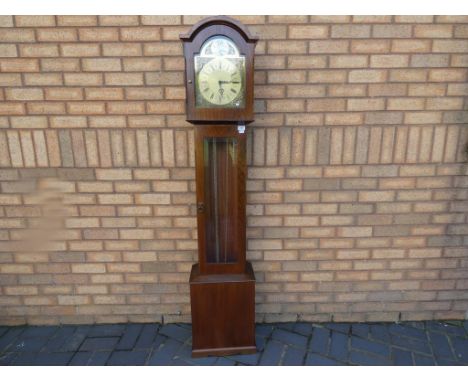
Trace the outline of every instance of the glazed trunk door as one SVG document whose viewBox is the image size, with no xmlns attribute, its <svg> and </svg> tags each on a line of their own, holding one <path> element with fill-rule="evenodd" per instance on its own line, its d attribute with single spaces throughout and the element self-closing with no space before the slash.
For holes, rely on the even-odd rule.
<svg viewBox="0 0 468 382">
<path fill-rule="evenodd" d="M 244 134 L 238 134 L 235 126 L 211 126 L 209 127 L 197 127 L 197 194 L 198 228 L 200 267 L 201 273 L 222 273 L 243 272 L 245 265 L 245 185 Z"/>
</svg>

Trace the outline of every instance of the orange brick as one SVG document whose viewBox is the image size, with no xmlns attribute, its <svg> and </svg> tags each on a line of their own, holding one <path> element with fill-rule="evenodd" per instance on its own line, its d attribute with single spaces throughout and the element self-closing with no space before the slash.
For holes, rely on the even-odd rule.
<svg viewBox="0 0 468 382">
<path fill-rule="evenodd" d="M 5 264 L 1 264 L 0 267 L 0 273 L 5 274 L 11 274 L 9 273 L 16 274 L 32 274 L 33 272 L 33 266 L 31 265 L 23 264 L 25 265 Z"/>
<path fill-rule="evenodd" d="M 400 16 L 395 16 L 395 21 L 398 23 L 432 23 L 434 20 L 434 16 L 429 15 L 425 16 L 421 15 L 409 16 L 398 15 Z"/>
<path fill-rule="evenodd" d="M 328 27 L 323 25 L 303 25 L 297 26 L 293 25 L 289 27 L 288 31 L 289 35 L 289 38 L 294 39 L 317 39 L 326 38 L 328 34 Z"/>
<path fill-rule="evenodd" d="M 147 103 L 147 108 L 149 113 L 160 114 L 180 114 L 185 112 L 185 102 L 179 101 L 155 101 Z"/>
<path fill-rule="evenodd" d="M 51 117 L 50 118 L 50 127 L 55 128 L 80 128 L 87 127 L 87 124 L 86 117 L 80 116 L 73 117 L 69 116 L 53 116 Z"/>
<path fill-rule="evenodd" d="M 18 55 L 17 51 L 16 50 L 16 45 L 14 44 L 0 44 L 0 57 L 17 57 Z"/>
<path fill-rule="evenodd" d="M 60 72 L 76 72 L 80 70 L 80 64 L 78 58 L 45 58 L 41 60 L 41 67 L 43 71 Z"/>
<path fill-rule="evenodd" d="M 141 16 L 141 21 L 143 25 L 174 25 L 181 24 L 181 16 L 173 15 L 165 15 L 161 15 L 155 16 L 143 15 L 145 16 Z"/>
<path fill-rule="evenodd" d="M 184 33 L 188 30 L 186 26 L 166 26 L 162 28 L 162 39 L 165 40 L 172 40 L 176 41 L 180 39 L 179 38 L 180 34 Z"/>
<path fill-rule="evenodd" d="M 291 56 L 287 57 L 287 69 L 304 69 L 321 68 L 325 68 L 327 65 L 325 56 L 313 56 L 308 55 L 304 56 Z M 271 61 L 269 56 L 259 56 L 261 57 L 265 57 L 265 61 L 264 68 L 269 69 L 279 69 L 283 68 L 282 63 L 282 57 L 278 57 L 278 62 L 279 64 L 274 67 L 269 66 Z M 256 63 L 256 67 L 258 66 L 257 61 L 260 61 L 257 59 Z"/>
<path fill-rule="evenodd" d="M 390 51 L 390 42 L 387 40 L 381 40 L 374 39 L 370 40 L 351 40 L 351 51 L 354 53 L 386 53 Z"/>
<path fill-rule="evenodd" d="M 118 88 L 112 87 L 114 88 L 89 88 L 85 89 L 86 99 L 93 100 L 119 100 L 124 98 L 124 93 L 122 88 Z M 81 95 L 81 89 L 79 89 L 80 93 Z"/>
<path fill-rule="evenodd" d="M 444 15 L 442 16 L 435 16 L 437 24 L 438 23 L 466 23 L 467 19 L 467 17 L 465 16 L 459 15 L 461 16 L 450 16 Z"/>
<path fill-rule="evenodd" d="M 134 114 L 141 114 L 145 113 L 145 104 L 142 102 L 107 102 L 107 112 L 110 114 L 127 114 L 125 115 Z"/>
<path fill-rule="evenodd" d="M 67 43 L 65 44 L 61 44 L 61 52 L 63 56 L 68 57 L 77 57 L 96 56 L 100 56 L 100 49 L 98 44 L 84 43 Z"/>
<path fill-rule="evenodd" d="M 88 264 L 72 264 L 71 267 L 73 273 L 105 273 L 106 271 L 105 266 L 104 264 L 94 263 L 95 264 L 90 263 Z"/>
<path fill-rule="evenodd" d="M 1 60 L 0 65 L 1 71 L 6 72 L 39 72 L 39 64 L 37 59 L 23 58 L 7 58 Z"/>
<path fill-rule="evenodd" d="M 355 125 L 362 124 L 363 120 L 363 115 L 360 113 L 327 113 L 325 116 L 325 125 Z"/>
<path fill-rule="evenodd" d="M 324 54 L 333 53 L 344 53 L 348 52 L 349 41 L 344 40 L 319 40 L 315 41 L 309 41 L 309 52 L 313 54 L 326 53 Z"/>
<path fill-rule="evenodd" d="M 395 192 L 393 191 L 360 191 L 359 194 L 359 200 L 365 202 L 374 202 L 379 201 L 377 202 L 388 201 L 393 201 L 395 198 Z"/>
<path fill-rule="evenodd" d="M 38 293 L 38 288 L 35 286 L 5 286 L 4 289 L 6 295 L 37 295 Z"/>
<path fill-rule="evenodd" d="M 370 67 L 377 68 L 382 68 L 403 67 L 408 67 L 409 57 L 408 55 L 400 55 L 392 54 L 390 55 L 372 55 L 370 58 Z"/>
<path fill-rule="evenodd" d="M 366 95 L 366 85 L 353 85 L 345 84 L 343 85 L 329 85 L 328 87 L 329 95 L 333 97 L 357 97 Z"/>
<path fill-rule="evenodd" d="M 70 15 L 66 16 L 57 16 L 57 24 L 60 26 L 88 26 L 97 25 L 97 16 L 74 15 Z"/>
<path fill-rule="evenodd" d="M 387 109 L 390 110 L 420 110 L 424 109 L 424 99 L 418 98 L 411 98 L 407 97 L 409 98 L 392 98 L 387 100 Z"/>
<path fill-rule="evenodd" d="M 169 179 L 169 170 L 167 169 L 135 169 L 134 171 L 134 175 L 135 179 L 151 180 L 156 179 Z"/>
<path fill-rule="evenodd" d="M 321 97 L 325 96 L 325 86 L 319 85 L 288 85 L 288 97 L 301 98 Z"/>
<path fill-rule="evenodd" d="M 415 37 L 420 38 L 448 38 L 452 37 L 453 29 L 453 25 L 437 25 L 431 24 L 433 25 L 416 25 L 414 28 L 414 33 Z"/>
<path fill-rule="evenodd" d="M 59 295 L 58 298 L 58 304 L 63 305 L 84 305 L 89 304 L 90 300 L 89 296 L 71 296 Z"/>
<path fill-rule="evenodd" d="M 82 67 L 84 71 L 121 71 L 121 63 L 120 59 L 116 58 L 94 58 L 90 59 L 82 59 Z"/>
<path fill-rule="evenodd" d="M 103 43 L 102 46 L 104 56 L 140 56 L 142 53 L 142 49 L 140 44 L 136 43 Z"/>
<path fill-rule="evenodd" d="M 159 180 L 154 182 L 153 183 L 153 190 L 156 192 L 187 192 L 188 190 L 188 183 L 185 181 L 165 181 Z"/>
<path fill-rule="evenodd" d="M 79 35 L 80 41 L 118 41 L 119 37 L 119 32 L 118 28 L 105 28 L 99 27 L 101 28 L 79 28 Z"/>
<path fill-rule="evenodd" d="M 411 37 L 412 29 L 411 25 L 405 25 L 390 24 L 386 25 L 374 25 L 372 29 L 373 37 L 382 38 L 404 38 Z"/>
<path fill-rule="evenodd" d="M 105 81 L 106 85 L 116 86 L 122 86 L 143 85 L 144 81 L 143 80 L 143 73 L 105 73 Z"/>
<path fill-rule="evenodd" d="M 419 52 L 417 53 L 426 52 L 431 52 L 431 40 L 403 39 L 392 40 L 392 52 Z"/>
<path fill-rule="evenodd" d="M 71 41 L 77 41 L 77 33 L 75 29 L 67 28 L 42 28 L 37 30 L 37 37 L 38 41 L 51 42 L 58 41 L 56 42 Z"/>
<path fill-rule="evenodd" d="M 126 88 L 125 91 L 126 98 L 130 100 L 148 100 L 163 99 L 163 94 L 161 87 L 148 87 L 142 88 Z M 157 121 L 157 118 L 153 116 L 150 117 L 155 121 Z"/>
<path fill-rule="evenodd" d="M 18 115 L 25 114 L 25 109 L 23 104 L 21 103 L 10 102 L 10 103 L 9 103 L 4 102 L 0 103 L 0 115 Z"/>
<path fill-rule="evenodd" d="M 60 100 L 79 100 L 83 99 L 83 94 L 81 88 L 45 88 L 45 97 L 47 100 L 51 100 L 55 101 Z"/>
<path fill-rule="evenodd" d="M 341 83 L 346 81 L 347 72 L 341 70 L 312 70 L 314 71 L 309 71 L 308 76 L 308 82 L 317 83 Z"/>
<path fill-rule="evenodd" d="M 409 85 L 408 94 L 410 96 L 441 96 L 445 95 L 445 91 L 446 87 L 444 84 L 433 84 L 429 83 L 427 84 L 411 84 Z"/>
<path fill-rule="evenodd" d="M 333 25 L 331 28 L 331 38 L 361 38 L 370 37 L 371 31 L 371 25 Z"/>
<path fill-rule="evenodd" d="M 285 70 L 281 71 L 272 71 L 268 72 L 268 83 L 277 83 L 281 84 L 284 83 L 302 83 L 306 81 L 306 71 L 298 70 Z"/>
<path fill-rule="evenodd" d="M 106 294 L 108 293 L 108 289 L 106 285 L 84 285 L 80 286 L 77 286 L 76 289 L 78 294 Z"/>
<path fill-rule="evenodd" d="M 305 104 L 303 100 L 286 100 L 282 99 L 284 100 L 269 100 L 267 103 L 267 110 L 270 112 L 299 112 L 304 111 L 305 107 Z"/>
<path fill-rule="evenodd" d="M 160 27 L 133 27 L 131 28 L 121 28 L 120 31 L 122 41 L 151 41 L 160 40 Z"/>
<path fill-rule="evenodd" d="M 390 16 L 380 16 L 370 15 L 367 15 L 363 16 L 353 16 L 352 19 L 353 23 L 387 23 L 392 21 L 392 17 Z"/>
<path fill-rule="evenodd" d="M 331 167 L 326 167 L 324 170 L 324 176 L 327 177 L 358 177 L 360 174 L 360 168 L 357 166 L 333 166 Z"/>
<path fill-rule="evenodd" d="M 145 56 L 165 56 L 182 55 L 182 45 L 178 42 L 158 42 L 156 43 L 144 43 L 144 48 L 143 46 Z"/>
<path fill-rule="evenodd" d="M 268 52 L 272 54 L 303 54 L 307 53 L 308 45 L 306 41 L 289 41 L 286 43 L 283 41 L 268 41 Z"/>
<path fill-rule="evenodd" d="M 336 55 L 331 57 L 330 58 L 330 62 L 329 66 L 332 68 L 351 68 L 368 67 L 368 60 L 367 56 L 363 55 Z"/>
<path fill-rule="evenodd" d="M 131 15 L 127 16 L 113 15 L 112 16 L 108 15 L 109 16 L 98 16 L 99 21 L 99 25 L 106 26 L 112 25 L 113 26 L 121 26 L 134 25 L 138 25 L 138 16 Z"/>
<path fill-rule="evenodd" d="M 358 99 L 349 99 L 347 105 L 347 109 L 351 111 L 361 111 L 380 110 L 384 110 L 384 99 L 380 98 L 362 98 Z"/>
<path fill-rule="evenodd" d="M 26 129 L 36 128 L 40 129 L 41 128 L 47 128 L 48 126 L 47 118 L 43 116 L 29 116 L 27 117 L 11 117 L 11 127 L 16 128 L 28 128 Z"/>
<path fill-rule="evenodd" d="M 170 194 L 166 194 L 162 193 L 163 194 L 137 194 L 135 197 L 137 205 L 138 204 L 169 204 L 170 202 Z"/>
<path fill-rule="evenodd" d="M 98 73 L 64 73 L 65 84 L 68 86 L 100 86 L 103 82 L 102 75 Z"/>
<path fill-rule="evenodd" d="M 15 16 L 15 20 L 17 28 L 18 27 L 38 27 L 55 26 L 55 17 L 53 16 L 39 15 L 37 16 Z"/>
<path fill-rule="evenodd" d="M 34 29 L 28 29 L 8 28 L 0 28 L 0 41 L 5 42 L 34 42 L 35 38 Z"/>
<path fill-rule="evenodd" d="M 17 57 L 18 55 L 17 51 L 16 46 L 15 44 L 0 44 L 0 57 Z"/>
<path fill-rule="evenodd" d="M 421 124 L 436 123 L 440 123 L 442 120 L 442 116 L 440 112 L 406 112 L 405 115 L 404 123 L 407 124 Z"/>
<path fill-rule="evenodd" d="M 349 73 L 349 82 L 358 83 L 367 83 L 384 82 L 386 79 L 386 71 L 382 70 L 351 70 Z"/>
<path fill-rule="evenodd" d="M 90 127 L 99 128 L 111 128 L 124 127 L 126 126 L 126 122 L 125 117 L 121 116 L 91 116 L 93 117 L 89 117 L 90 125 Z"/>
<path fill-rule="evenodd" d="M 71 114 L 101 114 L 105 113 L 105 105 L 104 103 L 96 102 L 70 102 L 67 104 L 68 112 Z"/>
<path fill-rule="evenodd" d="M 428 98 L 426 101 L 426 109 L 431 110 L 462 110 L 462 98 L 448 97 L 438 97 L 436 98 Z"/>
<path fill-rule="evenodd" d="M 150 57 L 146 58 L 140 57 L 134 58 L 124 58 L 123 63 L 124 71 L 157 71 L 161 69 L 161 59 L 156 57 Z M 163 74 L 169 74 L 168 72 Z"/>
<path fill-rule="evenodd" d="M 436 82 L 454 82 L 465 81 L 468 72 L 464 69 L 431 69 L 429 73 L 429 81 Z"/>
</svg>

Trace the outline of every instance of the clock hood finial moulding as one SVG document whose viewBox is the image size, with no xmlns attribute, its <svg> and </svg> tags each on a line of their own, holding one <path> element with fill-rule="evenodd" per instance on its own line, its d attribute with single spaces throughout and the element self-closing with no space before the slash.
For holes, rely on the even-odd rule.
<svg viewBox="0 0 468 382">
<path fill-rule="evenodd" d="M 180 39 L 185 42 L 192 41 L 199 31 L 211 25 L 225 25 L 230 27 L 238 31 L 244 38 L 247 42 L 255 44 L 258 40 L 258 38 L 251 35 L 251 34 L 245 26 L 238 21 L 230 17 L 226 16 L 213 16 L 201 20 L 192 26 L 192 28 L 186 33 L 180 34 Z"/>
<path fill-rule="evenodd" d="M 197 23 L 186 33 L 179 35 L 183 43 L 185 62 L 186 110 L 187 121 L 195 124 L 228 123 L 236 123 L 247 124 L 253 121 L 254 117 L 253 103 L 254 67 L 254 55 L 255 45 L 258 39 L 251 34 L 246 27 L 236 20 L 226 16 L 215 16 L 203 19 Z M 238 70 L 241 86 L 230 90 L 229 85 L 231 80 L 221 77 L 227 73 L 217 73 L 218 77 L 208 76 L 205 90 L 209 96 L 205 97 L 205 102 L 199 102 L 203 93 L 199 80 L 200 68 L 203 62 L 198 60 L 203 46 L 209 39 L 217 36 L 225 38 L 236 46 L 243 65 Z M 225 97 L 229 91 L 238 92 L 239 102 L 224 102 L 222 91 L 226 91 Z M 223 62 L 229 67 L 227 59 Z M 210 95 L 215 101 L 210 102 Z M 221 94 L 217 93 L 221 88 Z M 211 73 L 212 69 L 207 70 Z"/>
</svg>

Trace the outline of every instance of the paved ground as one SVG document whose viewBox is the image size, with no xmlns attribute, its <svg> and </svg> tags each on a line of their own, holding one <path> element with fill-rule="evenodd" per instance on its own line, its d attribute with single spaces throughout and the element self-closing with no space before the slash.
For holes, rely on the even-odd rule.
<svg viewBox="0 0 468 382">
<path fill-rule="evenodd" d="M 263 324 L 257 325 L 256 333 L 258 353 L 251 355 L 191 359 L 191 327 L 186 324 L 136 324 L 0 327 L 0 365 L 468 365 L 468 321 L 444 322 L 428 321 L 405 323 L 343 324 L 333 323 L 323 324 L 297 323 Z"/>
</svg>

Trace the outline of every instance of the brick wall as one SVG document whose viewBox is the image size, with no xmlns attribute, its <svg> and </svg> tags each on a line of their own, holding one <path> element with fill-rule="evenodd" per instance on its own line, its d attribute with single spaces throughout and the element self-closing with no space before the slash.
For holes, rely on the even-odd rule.
<svg viewBox="0 0 468 382">
<path fill-rule="evenodd" d="M 464 318 L 468 308 L 467 125 L 468 18 L 460 16 L 386 17 L 238 16 L 260 39 L 256 52 L 256 121 L 248 130 L 248 257 L 253 263 L 257 278 L 257 313 L 259 321 L 322 320 L 348 321 L 403 320 Z M 134 321 L 190 321 L 188 279 L 190 267 L 197 258 L 193 140 L 193 128 L 184 119 L 183 57 L 179 34 L 188 30 L 198 17 L 160 16 L 16 16 L 0 16 L 0 324 L 38 324 Z"/>
</svg>

